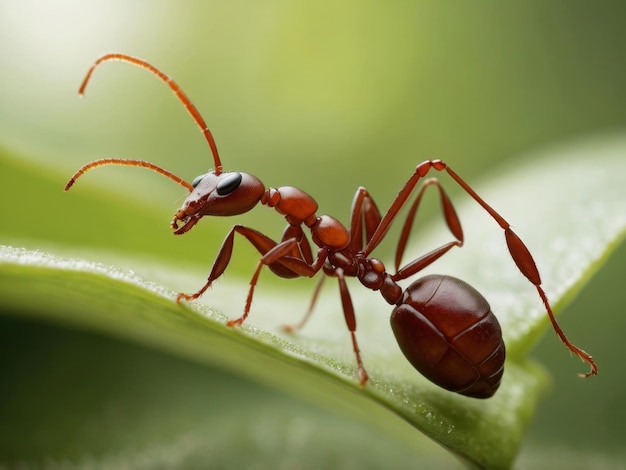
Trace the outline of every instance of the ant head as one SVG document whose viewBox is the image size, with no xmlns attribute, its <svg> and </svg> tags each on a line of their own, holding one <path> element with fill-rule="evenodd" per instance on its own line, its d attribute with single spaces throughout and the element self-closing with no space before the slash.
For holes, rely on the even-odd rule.
<svg viewBox="0 0 626 470">
<path fill-rule="evenodd" d="M 195 178 L 192 183 L 193 189 L 173 218 L 171 226 L 175 230 L 174 234 L 183 234 L 189 230 L 204 216 L 231 216 L 241 214 L 249 211 L 259 202 L 265 190 L 263 183 L 253 175 L 242 172 L 219 172 L 211 171 Z M 182 222 L 182 226 L 178 227 L 178 222 Z"/>
<path fill-rule="evenodd" d="M 110 53 L 98 58 L 88 71 L 79 89 L 79 94 L 83 95 L 94 70 L 103 62 L 112 61 L 121 61 L 145 69 L 166 84 L 189 113 L 203 134 L 211 150 L 215 169 L 196 178 L 191 184 L 170 172 L 152 163 L 138 160 L 129 160 L 112 158 L 97 160 L 82 167 L 75 173 L 66 185 L 65 190 L 70 189 L 78 177 L 92 168 L 111 164 L 143 167 L 157 172 L 175 181 L 190 191 L 180 210 L 177 211 L 170 225 L 175 230 L 174 234 L 182 234 L 191 229 L 201 217 L 206 215 L 225 216 L 237 215 L 249 211 L 258 203 L 265 189 L 261 181 L 249 174 L 240 172 L 223 172 L 216 144 L 205 121 L 191 101 L 178 85 L 169 77 L 156 67 L 144 60 L 124 54 Z M 183 224 L 179 229 L 178 225 L 179 221 Z"/>
</svg>

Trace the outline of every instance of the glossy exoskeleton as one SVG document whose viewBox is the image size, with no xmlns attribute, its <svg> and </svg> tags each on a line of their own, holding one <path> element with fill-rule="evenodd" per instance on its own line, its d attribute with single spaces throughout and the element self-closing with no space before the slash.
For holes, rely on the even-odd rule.
<svg viewBox="0 0 626 470">
<path fill-rule="evenodd" d="M 287 226 L 278 242 L 251 228 L 237 224 L 230 230 L 217 254 L 206 283 L 193 294 L 179 293 L 177 301 L 197 299 L 222 275 L 229 264 L 236 235 L 246 238 L 261 255 L 253 275 L 242 316 L 228 322 L 229 326 L 239 325 L 247 318 L 260 272 L 265 265 L 275 274 L 283 278 L 312 277 L 323 271 L 304 319 L 299 324 L 284 328 L 291 331 L 302 327 L 310 315 L 325 277 L 335 277 L 338 281 L 344 316 L 349 330 L 358 367 L 359 383 L 364 386 L 368 379 L 356 338 L 356 318 L 345 277 L 356 277 L 365 287 L 380 292 L 385 301 L 394 306 L 391 318 L 391 325 L 400 347 L 409 362 L 428 379 L 441 387 L 470 397 L 489 398 L 498 389 L 504 370 L 505 348 L 499 323 L 482 295 L 465 282 L 448 276 L 430 275 L 417 280 L 403 290 L 397 283 L 416 274 L 453 248 L 463 245 L 463 231 L 455 210 L 440 182 L 434 178 L 423 179 L 432 171 L 445 172 L 489 214 L 503 230 L 510 254 L 523 275 L 535 286 L 557 335 L 570 351 L 590 365 L 590 371 L 583 376 L 596 375 L 597 368 L 591 356 L 568 340 L 557 323 L 541 283 L 539 272 L 529 251 L 507 222 L 442 160 L 428 160 L 420 163 L 403 186 L 387 211 L 381 214 L 366 188 L 358 188 L 353 200 L 349 228 L 330 215 L 317 215 L 318 204 L 310 195 L 297 188 L 289 186 L 266 188 L 258 178 L 245 172 L 223 170 L 215 142 L 203 118 L 186 95 L 171 78 L 146 61 L 123 54 L 114 53 L 101 56 L 89 70 L 79 90 L 82 95 L 97 65 L 107 61 L 122 61 L 146 69 L 167 84 L 190 114 L 201 130 L 212 152 L 214 169 L 194 179 L 191 184 L 163 168 L 146 161 L 110 158 L 93 161 L 80 168 L 67 183 L 65 191 L 86 171 L 102 165 L 140 166 L 160 173 L 186 188 L 190 193 L 170 223 L 175 235 L 186 233 L 204 216 L 232 216 L 247 212 L 258 204 L 273 208 L 286 219 Z M 454 239 L 403 265 L 402 259 L 416 213 L 425 190 L 431 186 L 438 190 L 446 223 Z M 389 273 L 382 261 L 369 256 L 385 237 L 389 228 L 416 188 L 418 193 L 408 211 L 397 247 L 394 273 Z M 315 249 L 311 247 L 304 228 L 309 230 Z"/>
<path fill-rule="evenodd" d="M 500 326 L 486 299 L 470 285 L 454 277 L 438 275 L 429 275 L 414 281 L 405 291 L 400 304 L 394 308 L 391 317 L 391 325 L 399 345 L 409 362 L 427 378 L 446 389 L 472 397 L 485 398 L 492 396 L 499 386 L 504 371 L 505 347 Z"/>
</svg>

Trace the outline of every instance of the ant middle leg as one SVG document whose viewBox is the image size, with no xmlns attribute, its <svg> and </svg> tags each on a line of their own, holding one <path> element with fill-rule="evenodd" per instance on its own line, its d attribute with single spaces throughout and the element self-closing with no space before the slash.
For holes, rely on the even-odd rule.
<svg viewBox="0 0 626 470">
<path fill-rule="evenodd" d="M 318 261 L 311 263 L 306 259 L 293 255 L 307 250 L 298 246 L 300 242 L 297 238 L 291 238 L 278 243 L 256 230 L 240 225 L 235 225 L 226 236 L 217 254 L 206 283 L 196 292 L 192 294 L 179 293 L 176 300 L 179 304 L 183 300 L 194 300 L 198 298 L 224 273 L 231 259 L 234 243 L 234 237 L 236 233 L 244 236 L 257 250 L 262 255 L 260 266 L 266 263 L 275 267 L 274 272 L 282 277 L 310 276 L 316 272 Z M 257 273 L 252 279 L 259 278 Z M 256 271 L 260 271 L 259 266 Z"/>
<path fill-rule="evenodd" d="M 311 277 L 321 269 L 326 259 L 327 255 L 326 250 L 320 249 L 313 263 L 309 264 L 303 259 L 290 256 L 298 242 L 294 237 L 283 241 L 277 244 L 263 255 L 259 261 L 250 282 L 250 286 L 246 300 L 243 314 L 239 318 L 227 321 L 227 326 L 234 326 L 242 324 L 248 316 L 251 307 L 254 291 L 261 271 L 264 266 L 273 266 L 278 265 L 287 269 L 294 274 L 287 277 Z M 276 273 L 276 269 L 272 270 Z"/>
<path fill-rule="evenodd" d="M 369 378 L 367 373 L 364 367 L 356 337 L 356 319 L 353 305 L 345 279 L 343 271 L 340 267 L 335 269 L 335 274 L 338 280 L 344 316 L 351 338 L 354 353 L 356 358 L 358 369 L 359 381 L 361 386 L 365 385 Z"/>
</svg>

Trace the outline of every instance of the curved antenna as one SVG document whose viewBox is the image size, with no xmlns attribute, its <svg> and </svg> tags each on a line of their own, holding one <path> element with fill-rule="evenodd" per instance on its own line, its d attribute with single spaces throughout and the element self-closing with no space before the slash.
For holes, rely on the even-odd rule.
<svg viewBox="0 0 626 470">
<path fill-rule="evenodd" d="M 95 61 L 88 71 L 78 91 L 80 95 L 84 95 L 85 89 L 96 67 L 102 63 L 108 61 L 122 61 L 146 69 L 161 80 L 171 89 L 199 127 L 208 143 L 213 156 L 215 168 L 215 174 L 218 175 L 222 172 L 222 166 L 215 141 L 206 123 L 195 106 L 174 80 L 151 64 L 141 59 L 121 53 L 110 53 L 102 56 Z"/>
<path fill-rule="evenodd" d="M 94 168 L 105 165 L 111 165 L 134 166 L 146 168 L 156 172 L 171 179 L 187 189 L 191 192 L 194 189 L 192 185 L 181 178 L 166 170 L 150 162 L 139 160 L 112 158 L 107 158 L 93 161 L 85 165 L 75 172 L 66 185 L 63 191 L 68 191 L 74 184 L 79 177 L 86 172 Z"/>
</svg>

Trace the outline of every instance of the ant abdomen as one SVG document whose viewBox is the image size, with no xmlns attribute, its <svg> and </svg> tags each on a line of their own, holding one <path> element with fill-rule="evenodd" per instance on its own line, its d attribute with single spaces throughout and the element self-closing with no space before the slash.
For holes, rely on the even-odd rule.
<svg viewBox="0 0 626 470">
<path fill-rule="evenodd" d="M 391 325 L 401 350 L 412 365 L 428 379 L 445 389 L 476 398 L 490 398 L 499 387 L 504 369 L 505 349 L 500 326 L 487 301 L 477 290 L 463 281 L 453 277 L 440 275 L 429 275 L 415 281 L 405 290 L 402 301 L 394 309 L 391 316 Z"/>
</svg>

